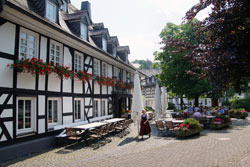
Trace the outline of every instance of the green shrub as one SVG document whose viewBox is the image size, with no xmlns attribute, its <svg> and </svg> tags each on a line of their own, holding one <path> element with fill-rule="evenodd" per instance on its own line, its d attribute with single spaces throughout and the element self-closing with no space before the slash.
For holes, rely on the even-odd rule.
<svg viewBox="0 0 250 167">
<path fill-rule="evenodd" d="M 194 128 L 199 128 L 200 126 L 199 120 L 198 122 L 197 120 L 193 118 L 189 118 L 185 120 L 184 120 L 183 124 L 189 124 L 189 126 L 191 129 Z"/>
<path fill-rule="evenodd" d="M 175 110 L 175 106 L 174 103 L 168 102 L 168 110 Z"/>
<path fill-rule="evenodd" d="M 234 108 L 244 108 L 248 111 L 250 111 L 250 99 L 249 98 L 247 99 L 237 99 L 233 101 L 231 107 Z"/>
<path fill-rule="evenodd" d="M 228 101 L 223 101 L 222 104 L 222 106 L 231 106 L 232 103 L 231 102 L 227 100 Z"/>
</svg>

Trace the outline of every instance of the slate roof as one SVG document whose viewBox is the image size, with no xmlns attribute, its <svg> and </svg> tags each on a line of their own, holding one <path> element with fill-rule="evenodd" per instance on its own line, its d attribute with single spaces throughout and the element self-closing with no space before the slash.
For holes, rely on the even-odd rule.
<svg viewBox="0 0 250 167">
<path fill-rule="evenodd" d="M 13 7 L 14 7 L 21 12 L 25 11 L 25 15 L 26 14 L 37 19 L 44 24 L 55 28 L 61 32 L 65 33 L 73 39 L 80 41 L 85 44 L 89 46 L 91 46 L 100 52 L 107 56 L 108 54 L 111 58 L 113 56 L 109 54 L 101 49 L 98 48 L 92 39 L 88 40 L 90 41 L 85 41 L 83 40 L 79 37 L 73 34 L 69 29 L 65 23 L 65 21 L 74 19 L 78 19 L 82 17 L 82 16 L 86 14 L 86 10 L 80 10 L 70 3 L 68 5 L 68 14 L 67 14 L 63 11 L 60 10 L 58 16 L 59 16 L 58 20 L 59 19 L 58 23 L 51 22 L 51 21 L 40 14 L 37 13 L 31 9 L 28 3 L 32 2 L 36 2 L 38 3 L 43 1 L 33 0 L 9 0 L 4 4 Z M 103 25 L 103 23 L 92 23 L 92 27 L 91 25 L 90 28 L 89 35 L 97 35 L 105 32 L 109 34 L 108 30 L 109 29 L 105 28 L 104 29 L 99 31 L 96 31 L 92 30 L 96 27 L 100 27 L 100 29 Z M 126 51 L 130 54 L 129 47 L 127 46 L 122 46 L 117 48 L 117 52 L 119 49 L 119 52 Z M 134 67 L 130 64 L 125 64 L 127 63 L 120 61 L 117 57 L 118 62 L 119 62 L 128 66 L 134 69 L 135 71 L 135 67 Z M 118 40 L 116 36 L 113 37 L 109 39 L 112 41 L 116 39 L 118 43 Z M 59 0 L 58 1 L 59 4 L 63 1 Z M 0 0 L 2 2 L 0 3 L 4 2 L 4 0 Z M 66 1 L 70 2 L 70 0 Z"/>
<path fill-rule="evenodd" d="M 128 52 L 126 53 L 130 54 L 130 51 L 129 46 L 118 46 L 117 51 L 118 52 Z"/>
</svg>

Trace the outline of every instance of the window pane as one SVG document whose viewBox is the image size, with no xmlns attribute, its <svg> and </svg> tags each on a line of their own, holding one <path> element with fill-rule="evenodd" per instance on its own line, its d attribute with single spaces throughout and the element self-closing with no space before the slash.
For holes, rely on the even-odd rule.
<svg viewBox="0 0 250 167">
<path fill-rule="evenodd" d="M 60 51 L 60 47 L 58 46 L 56 46 L 56 50 L 59 52 Z"/>
<path fill-rule="evenodd" d="M 27 53 L 27 48 L 23 46 L 21 48 L 21 52 L 23 53 Z"/>
<path fill-rule="evenodd" d="M 55 45 L 54 44 L 50 44 L 50 48 L 53 49 L 55 48 Z"/>
<path fill-rule="evenodd" d="M 26 100 L 25 103 L 25 128 L 31 128 L 31 100 Z"/>
<path fill-rule="evenodd" d="M 21 38 L 23 39 L 27 39 L 27 34 L 23 32 L 21 32 Z"/>
<path fill-rule="evenodd" d="M 18 100 L 18 129 L 23 129 L 24 127 L 24 119 L 23 116 L 24 118 L 23 111 L 24 113 L 23 109 L 24 105 L 24 101 L 22 100 Z"/>
<path fill-rule="evenodd" d="M 21 39 L 21 45 L 22 45 L 26 46 L 27 44 L 27 40 L 25 39 Z"/>
<path fill-rule="evenodd" d="M 53 122 L 57 122 L 58 121 L 57 117 L 58 115 L 57 114 L 58 110 L 57 112 L 58 106 L 57 102 L 55 99 L 53 102 L 53 115 L 54 119 L 53 117 Z"/>
<path fill-rule="evenodd" d="M 77 110 L 78 114 L 78 119 L 81 119 L 81 104 L 79 99 L 78 101 L 78 105 L 77 109 L 79 110 Z"/>
<path fill-rule="evenodd" d="M 48 103 L 49 103 L 48 112 L 48 123 L 52 123 L 52 100 L 49 100 Z"/>
</svg>

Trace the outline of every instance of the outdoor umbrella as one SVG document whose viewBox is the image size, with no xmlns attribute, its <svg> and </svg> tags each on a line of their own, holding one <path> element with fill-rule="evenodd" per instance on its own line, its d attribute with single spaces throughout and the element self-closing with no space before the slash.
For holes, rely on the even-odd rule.
<svg viewBox="0 0 250 167">
<path fill-rule="evenodd" d="M 160 93 L 160 89 L 158 84 L 157 82 L 155 90 L 154 103 L 154 107 L 156 114 L 156 119 L 159 119 L 161 111 L 161 99 L 160 95 L 161 97 Z"/>
<path fill-rule="evenodd" d="M 140 82 L 139 76 L 137 72 L 136 73 L 134 77 L 134 89 L 132 103 L 132 108 L 131 106 L 132 110 L 131 117 L 134 122 L 134 123 L 138 125 L 138 135 L 139 133 L 139 124 L 140 126 L 141 113 L 144 107 L 143 106 L 142 96 Z"/>
<path fill-rule="evenodd" d="M 166 87 L 162 87 L 161 101 L 162 109 L 162 114 L 166 114 L 166 111 L 168 107 L 168 104 L 166 96 Z"/>
</svg>

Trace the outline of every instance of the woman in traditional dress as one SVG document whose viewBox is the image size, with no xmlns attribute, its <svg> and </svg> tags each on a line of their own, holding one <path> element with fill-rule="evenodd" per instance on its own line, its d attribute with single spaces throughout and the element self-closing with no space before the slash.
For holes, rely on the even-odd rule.
<svg viewBox="0 0 250 167">
<path fill-rule="evenodd" d="M 148 121 L 148 117 L 147 114 L 145 110 L 142 110 L 141 120 L 140 125 L 140 137 L 141 135 L 143 140 L 143 135 L 147 135 L 148 133 L 150 139 L 151 133 L 150 135 L 151 129 Z"/>
</svg>

